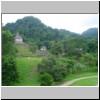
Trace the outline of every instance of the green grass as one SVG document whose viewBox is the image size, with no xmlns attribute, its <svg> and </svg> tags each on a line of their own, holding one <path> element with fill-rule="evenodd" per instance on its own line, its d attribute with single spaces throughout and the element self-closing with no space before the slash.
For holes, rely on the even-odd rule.
<svg viewBox="0 0 100 100">
<path fill-rule="evenodd" d="M 14 86 L 36 86 L 40 85 L 38 79 L 39 77 L 37 71 L 37 65 L 40 61 L 41 63 L 42 58 L 32 58 L 34 57 L 29 58 L 27 57 L 19 58 L 20 57 L 16 58 L 16 63 L 18 72 L 20 76 L 19 79 L 19 83 L 15 83 Z"/>
<path fill-rule="evenodd" d="M 41 63 L 42 57 L 41 58 L 29 57 L 31 58 L 27 57 L 17 57 L 16 60 L 16 64 L 18 72 L 20 77 L 19 78 L 19 83 L 16 83 L 12 85 L 15 86 L 40 86 L 39 80 L 37 79 L 39 79 L 39 75 L 37 71 L 37 65 L 40 61 Z M 63 84 L 63 83 L 73 79 L 82 77 L 91 76 L 96 76 L 99 74 L 96 72 L 86 72 L 82 73 L 72 74 L 65 77 L 61 82 L 57 82 L 53 84 L 53 86 L 57 86 L 58 85 Z"/>
<path fill-rule="evenodd" d="M 65 82 L 69 81 L 73 79 L 84 77 L 91 76 L 98 76 L 98 72 L 83 72 L 81 73 L 73 74 L 67 75 L 61 82 L 57 82 L 53 85 L 60 85 L 64 83 Z"/>
<path fill-rule="evenodd" d="M 65 81 L 66 81 L 77 78 L 89 76 L 97 76 L 99 74 L 96 72 L 82 72 L 84 73 L 71 74 L 67 76 L 62 80 Z"/>
<path fill-rule="evenodd" d="M 17 50 L 17 54 L 16 55 L 21 57 L 22 55 L 22 57 L 29 56 L 33 56 L 33 54 L 29 49 L 29 47 L 25 44 L 15 44 L 15 46 Z"/>
<path fill-rule="evenodd" d="M 41 57 L 45 56 L 46 57 L 51 55 L 51 53 L 47 50 L 36 50 L 35 54 L 34 52 L 33 54 L 32 51 L 30 51 L 29 45 L 24 43 L 22 44 L 15 44 L 16 49 L 17 51 L 16 56 L 19 57 Z"/>
<path fill-rule="evenodd" d="M 82 79 L 71 84 L 68 86 L 96 86 L 98 82 L 98 78 L 97 77 L 95 78 L 90 78 Z"/>
</svg>

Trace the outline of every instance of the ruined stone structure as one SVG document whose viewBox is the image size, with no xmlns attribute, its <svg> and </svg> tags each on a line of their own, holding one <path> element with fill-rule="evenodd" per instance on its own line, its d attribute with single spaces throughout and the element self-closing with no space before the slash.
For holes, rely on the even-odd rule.
<svg viewBox="0 0 100 100">
<path fill-rule="evenodd" d="M 20 33 L 16 33 L 16 35 L 14 39 L 14 42 L 19 44 L 23 43 L 23 38 L 18 34 Z"/>
</svg>

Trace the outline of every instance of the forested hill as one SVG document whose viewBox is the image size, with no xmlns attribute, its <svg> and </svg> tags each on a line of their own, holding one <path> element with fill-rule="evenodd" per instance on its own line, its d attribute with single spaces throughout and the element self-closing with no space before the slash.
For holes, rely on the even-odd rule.
<svg viewBox="0 0 100 100">
<path fill-rule="evenodd" d="M 15 32 L 19 32 L 22 37 L 23 37 L 24 41 L 25 42 L 31 44 L 33 44 L 39 47 L 42 45 L 44 45 L 49 49 L 50 47 L 49 46 L 50 42 L 55 41 L 59 41 L 63 40 L 67 38 L 74 37 L 78 37 L 87 36 L 87 30 L 86 32 L 82 34 L 82 36 L 76 33 L 69 31 L 65 29 L 54 29 L 48 26 L 47 26 L 40 21 L 39 19 L 32 16 L 27 16 L 29 17 L 24 17 L 23 19 L 19 19 L 14 23 L 9 23 L 5 25 L 11 32 L 13 35 L 13 36 L 17 33 Z M 95 33 L 94 30 L 93 32 Z M 88 33 L 89 35 L 89 32 Z"/>
<path fill-rule="evenodd" d="M 98 36 L 98 28 L 91 28 L 87 30 L 82 33 L 82 36 L 86 38 L 97 38 Z"/>
<path fill-rule="evenodd" d="M 15 35 L 17 31 L 18 32 L 19 32 L 22 37 L 23 37 L 25 42 L 29 42 L 32 43 L 32 42 L 37 45 L 39 46 L 44 45 L 46 45 L 49 49 L 48 45 L 50 41 L 57 41 L 62 40 L 66 35 L 70 36 L 68 35 L 73 36 L 78 36 L 78 34 L 68 31 L 64 29 L 59 29 L 61 30 L 57 29 L 54 29 L 48 26 L 47 26 L 40 21 L 39 19 L 32 16 L 27 16 L 29 17 L 24 17 L 23 19 L 19 19 L 14 23 L 10 23 L 6 24 L 6 27 L 10 30 L 13 35 Z"/>
</svg>

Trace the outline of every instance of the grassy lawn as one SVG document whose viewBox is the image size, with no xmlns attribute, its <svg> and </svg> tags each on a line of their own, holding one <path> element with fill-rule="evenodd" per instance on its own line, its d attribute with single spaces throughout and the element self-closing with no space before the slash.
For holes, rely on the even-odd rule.
<svg viewBox="0 0 100 100">
<path fill-rule="evenodd" d="M 98 76 L 98 73 L 96 72 L 82 72 L 84 73 L 71 74 L 67 76 L 62 80 L 65 81 L 66 81 L 77 78 L 89 76 Z"/>
<path fill-rule="evenodd" d="M 98 82 L 98 78 L 97 77 L 95 78 L 90 78 L 82 79 L 71 84 L 68 86 L 96 86 Z"/>
<path fill-rule="evenodd" d="M 37 70 L 37 65 L 40 61 L 41 63 L 42 58 L 38 58 L 32 57 L 28 58 L 30 57 L 17 57 L 16 60 L 17 69 L 19 73 L 19 77 L 20 75 L 19 79 L 19 83 L 16 83 L 12 85 L 15 86 L 40 86 L 39 80 L 38 82 L 39 76 Z M 57 86 L 58 85 L 63 84 L 63 83 L 73 79 L 82 77 L 91 76 L 96 76 L 99 74 L 96 72 L 86 72 L 82 73 L 72 74 L 65 77 L 62 81 L 63 82 L 57 82 L 53 84 L 53 86 Z"/>
<path fill-rule="evenodd" d="M 19 80 L 20 82 L 13 85 L 16 86 L 36 86 L 40 85 L 38 81 L 38 76 L 39 78 L 37 71 L 36 66 L 37 68 L 37 64 L 43 59 L 41 58 L 36 58 L 30 57 L 32 58 L 25 57 L 23 58 L 16 58 L 17 69 L 19 73 L 20 77 Z"/>
<path fill-rule="evenodd" d="M 58 82 L 54 83 L 55 87 L 56 85 L 60 85 L 64 83 L 65 82 L 69 81 L 73 79 L 84 77 L 91 76 L 98 76 L 98 72 L 82 72 L 84 73 L 71 74 L 67 76 L 60 82 Z"/>
</svg>

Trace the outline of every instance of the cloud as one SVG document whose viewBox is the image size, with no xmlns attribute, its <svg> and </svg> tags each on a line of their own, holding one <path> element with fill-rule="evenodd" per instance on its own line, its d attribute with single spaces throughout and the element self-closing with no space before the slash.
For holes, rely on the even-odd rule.
<svg viewBox="0 0 100 100">
<path fill-rule="evenodd" d="M 96 14 L 91 14 L 93 15 L 88 15 L 84 23 L 82 24 L 85 26 L 93 26 L 97 25 L 98 27 L 98 15 Z"/>
</svg>

